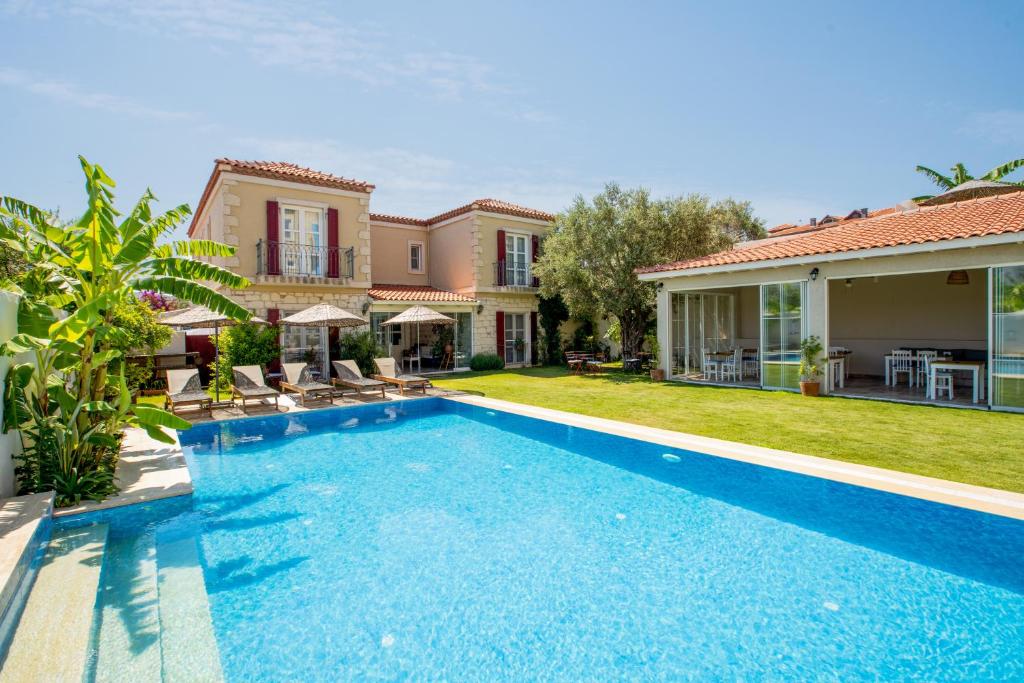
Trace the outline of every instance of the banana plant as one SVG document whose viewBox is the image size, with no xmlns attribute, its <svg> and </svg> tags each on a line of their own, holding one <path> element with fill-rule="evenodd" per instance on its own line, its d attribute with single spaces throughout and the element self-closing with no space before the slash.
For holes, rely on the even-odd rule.
<svg viewBox="0 0 1024 683">
<path fill-rule="evenodd" d="M 34 364 L 16 363 L 10 368 L 8 391 L 20 389 L 34 399 L 18 405 L 9 399 L 6 427 L 18 427 L 26 421 L 60 419 L 77 430 L 64 434 L 61 448 L 86 455 L 111 446 L 110 440 L 125 426 L 136 425 L 146 429 L 155 439 L 174 441 L 162 428 L 187 428 L 187 422 L 158 408 L 131 404 L 123 379 L 110 388 L 106 367 L 121 354 L 110 346 L 121 332 L 111 324 L 114 307 L 142 290 L 154 291 L 209 308 L 243 322 L 252 315 L 212 286 L 240 289 L 249 285 L 247 279 L 202 259 L 232 256 L 234 247 L 211 241 L 199 240 L 163 242 L 191 213 L 187 204 L 157 214 L 153 211 L 154 194 L 148 189 L 125 216 L 114 207 L 114 182 L 102 168 L 79 156 L 89 203 L 81 216 L 72 223 L 61 223 L 56 217 L 22 200 L 5 196 L 0 201 L 0 242 L 33 266 L 12 287 L 20 296 L 17 336 L 0 347 L 0 352 L 18 357 L 33 356 Z M 118 396 L 114 404 L 107 402 L 110 394 Z M 88 469 L 88 456 L 81 462 Z"/>
<path fill-rule="evenodd" d="M 990 170 L 980 177 L 976 178 L 969 173 L 963 163 L 958 163 L 951 167 L 951 175 L 946 175 L 927 167 L 920 165 L 916 166 L 916 171 L 925 175 L 935 184 L 945 192 L 971 180 L 980 180 L 994 182 L 1004 182 L 1008 184 L 1024 187 L 1024 181 L 1016 182 L 1003 180 L 1004 177 L 1019 169 L 1024 167 L 1024 157 L 1007 162 Z M 914 198 L 914 201 L 922 201 L 931 198 L 935 195 L 923 195 Z"/>
</svg>

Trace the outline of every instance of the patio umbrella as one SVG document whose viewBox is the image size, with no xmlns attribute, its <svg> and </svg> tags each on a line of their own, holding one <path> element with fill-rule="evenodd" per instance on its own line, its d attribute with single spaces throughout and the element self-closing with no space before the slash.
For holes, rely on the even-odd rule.
<svg viewBox="0 0 1024 683">
<path fill-rule="evenodd" d="M 204 306 L 197 306 L 181 311 L 170 311 L 159 319 L 159 323 L 178 329 L 199 329 L 213 326 L 215 341 L 215 388 L 216 402 L 219 403 L 219 327 L 234 325 L 237 321 L 223 314 L 215 312 Z M 254 316 L 248 321 L 260 324 L 268 324 L 262 319 Z"/>
<path fill-rule="evenodd" d="M 455 319 L 422 305 L 418 305 L 412 307 L 385 321 L 381 325 L 391 325 L 407 323 L 415 323 L 417 332 L 417 351 L 419 347 L 420 341 L 419 327 L 421 323 L 444 324 L 453 324 Z"/>
<path fill-rule="evenodd" d="M 335 327 L 342 328 L 356 327 L 370 324 L 367 320 L 329 303 L 319 303 L 289 316 L 280 319 L 279 322 L 290 326 L 327 328 Z M 321 371 L 328 371 L 325 366 Z"/>
<path fill-rule="evenodd" d="M 1013 192 L 1018 192 L 1022 190 L 1022 186 L 1011 183 L 976 180 L 970 180 L 955 187 L 941 194 L 919 202 L 919 206 L 931 206 L 954 202 L 991 196 Z"/>
</svg>

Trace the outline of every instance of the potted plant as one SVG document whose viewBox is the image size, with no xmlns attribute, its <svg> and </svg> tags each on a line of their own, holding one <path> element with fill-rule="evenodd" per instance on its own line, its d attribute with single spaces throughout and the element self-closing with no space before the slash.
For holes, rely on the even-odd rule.
<svg viewBox="0 0 1024 683">
<path fill-rule="evenodd" d="M 645 337 L 645 341 L 651 354 L 651 363 L 650 376 L 653 381 L 659 382 L 665 380 L 665 370 L 659 367 L 660 361 L 660 345 L 656 336 L 652 334 Z"/>
<path fill-rule="evenodd" d="M 818 396 L 820 391 L 820 382 L 822 374 L 820 362 L 820 358 L 823 348 L 820 339 L 813 335 L 802 340 L 800 347 L 800 363 L 799 368 L 801 393 L 806 396 Z"/>
</svg>

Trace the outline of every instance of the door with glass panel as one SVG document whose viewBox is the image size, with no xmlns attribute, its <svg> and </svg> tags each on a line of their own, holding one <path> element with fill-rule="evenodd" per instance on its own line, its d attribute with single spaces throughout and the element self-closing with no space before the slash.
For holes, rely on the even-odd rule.
<svg viewBox="0 0 1024 683">
<path fill-rule="evenodd" d="M 704 373 L 704 352 L 714 352 L 731 351 L 735 343 L 735 298 L 733 294 L 710 293 L 678 293 L 672 296 L 673 374 L 696 379 Z"/>
<path fill-rule="evenodd" d="M 326 376 L 327 364 L 327 330 L 323 328 L 314 328 L 283 325 L 280 342 L 282 362 L 287 363 L 305 362 Z M 281 311 L 284 316 L 290 315 L 298 311 Z"/>
<path fill-rule="evenodd" d="M 506 234 L 506 247 L 505 280 L 507 286 L 528 286 L 528 235 Z"/>
<path fill-rule="evenodd" d="M 1024 266 L 992 268 L 991 318 L 990 393 L 992 406 L 1009 410 L 1024 411 Z"/>
<path fill-rule="evenodd" d="M 789 282 L 761 286 L 762 380 L 762 385 L 767 388 L 794 389 L 799 388 L 799 363 L 800 345 L 805 329 L 805 282 Z"/>
<path fill-rule="evenodd" d="M 319 209 L 296 207 L 286 207 L 282 209 L 280 256 L 283 273 L 287 274 L 323 276 L 324 262 L 322 251 L 322 224 L 323 212 Z"/>
<path fill-rule="evenodd" d="M 513 314 L 505 313 L 505 364 L 520 364 L 526 362 L 527 354 L 525 314 Z"/>
<path fill-rule="evenodd" d="M 454 340 L 455 344 L 455 353 L 454 364 L 456 368 L 468 367 L 470 359 L 472 355 L 472 314 L 468 312 L 458 312 L 453 315 L 456 321 L 455 326 Z"/>
</svg>

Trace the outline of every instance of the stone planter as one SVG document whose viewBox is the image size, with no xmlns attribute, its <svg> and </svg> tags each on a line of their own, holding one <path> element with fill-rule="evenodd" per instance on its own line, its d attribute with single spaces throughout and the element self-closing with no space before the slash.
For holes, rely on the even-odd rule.
<svg viewBox="0 0 1024 683">
<path fill-rule="evenodd" d="M 665 377 L 665 370 L 658 368 L 652 368 L 650 371 L 650 376 L 653 381 L 657 382 L 664 381 Z"/>
</svg>

